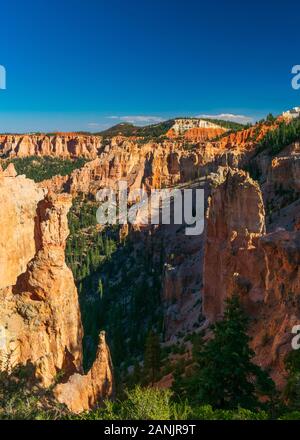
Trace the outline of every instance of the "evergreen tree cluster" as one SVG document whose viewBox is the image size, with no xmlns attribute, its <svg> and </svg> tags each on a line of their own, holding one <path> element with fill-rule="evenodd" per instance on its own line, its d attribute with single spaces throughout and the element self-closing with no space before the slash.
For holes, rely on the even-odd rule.
<svg viewBox="0 0 300 440">
<path fill-rule="evenodd" d="M 49 179 L 57 175 L 65 176 L 70 174 L 76 169 L 81 168 L 85 164 L 87 160 L 83 158 L 71 159 L 65 159 L 54 157 L 48 157 L 33 156 L 29 157 L 9 159 L 2 161 L 3 168 L 6 168 L 9 163 L 13 163 L 18 174 L 25 174 L 27 178 L 33 179 L 36 183 L 44 180 Z"/>
<path fill-rule="evenodd" d="M 283 149 L 294 142 L 300 140 L 300 119 L 298 118 L 288 122 L 281 122 L 278 127 L 272 130 L 268 131 L 264 137 L 260 142 L 258 146 L 258 152 L 262 151 L 269 148 L 272 155 L 276 155 Z"/>
<path fill-rule="evenodd" d="M 201 337 L 195 342 L 193 355 L 195 363 L 194 369 L 191 375 L 186 377 L 182 375 L 182 371 L 176 371 L 175 375 L 174 390 L 177 394 L 187 398 L 195 404 L 210 404 L 213 408 L 226 409 L 235 409 L 239 407 L 255 410 L 260 407 L 259 396 L 267 396 L 271 399 L 274 395 L 275 389 L 273 381 L 269 378 L 268 374 L 253 362 L 254 353 L 249 346 L 250 339 L 247 333 L 248 318 L 240 306 L 239 298 L 235 296 L 227 301 L 227 306 L 224 314 L 224 318 L 213 326 L 213 336 L 208 342 L 204 343 Z"/>
</svg>

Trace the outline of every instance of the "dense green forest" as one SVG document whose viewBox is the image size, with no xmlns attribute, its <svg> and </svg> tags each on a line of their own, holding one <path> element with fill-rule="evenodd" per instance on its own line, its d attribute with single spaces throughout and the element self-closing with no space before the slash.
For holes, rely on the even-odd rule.
<svg viewBox="0 0 300 440">
<path fill-rule="evenodd" d="M 282 150 L 289 145 L 296 141 L 299 141 L 300 137 L 300 118 L 293 120 L 289 122 L 281 122 L 278 127 L 273 130 L 270 130 L 259 143 L 257 153 L 258 153 L 264 150 L 269 149 L 271 154 L 274 155 L 278 154 Z"/>
<path fill-rule="evenodd" d="M 74 170 L 82 167 L 86 163 L 86 159 L 82 158 L 72 160 L 70 159 L 66 159 L 50 157 L 44 157 L 34 156 L 32 157 L 18 158 L 2 160 L 1 164 L 5 169 L 9 163 L 13 163 L 18 174 L 25 174 L 29 178 L 39 182 L 43 180 L 48 179 L 56 175 L 63 175 L 61 176 L 69 175 Z"/>
</svg>

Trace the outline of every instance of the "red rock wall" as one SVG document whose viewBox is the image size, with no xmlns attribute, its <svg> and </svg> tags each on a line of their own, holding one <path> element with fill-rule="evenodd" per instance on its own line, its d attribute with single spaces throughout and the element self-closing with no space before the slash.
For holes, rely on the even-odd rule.
<svg viewBox="0 0 300 440">
<path fill-rule="evenodd" d="M 203 311 L 208 321 L 213 322 L 222 317 L 225 299 L 235 294 L 239 295 L 242 303 L 251 318 L 250 333 L 252 337 L 252 346 L 256 353 L 255 362 L 268 369 L 280 389 L 285 382 L 284 360 L 286 353 L 291 350 L 292 326 L 300 323 L 300 234 L 298 230 L 292 232 L 281 230 L 267 235 L 264 231 L 264 210 L 259 186 L 246 173 L 236 170 L 229 170 L 224 180 L 213 191 L 208 212 L 204 264 L 204 278 Z"/>
</svg>

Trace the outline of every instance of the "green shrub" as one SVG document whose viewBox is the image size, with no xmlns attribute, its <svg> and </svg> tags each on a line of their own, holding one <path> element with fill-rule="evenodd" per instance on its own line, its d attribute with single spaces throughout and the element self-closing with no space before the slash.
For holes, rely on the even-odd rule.
<svg viewBox="0 0 300 440">
<path fill-rule="evenodd" d="M 287 413 L 283 415 L 280 418 L 279 416 L 279 420 L 300 420 L 300 411 L 294 411 Z"/>
<path fill-rule="evenodd" d="M 6 370 L 0 373 L 0 420 L 32 420 L 59 419 L 68 417 L 68 411 L 54 400 L 52 395 L 51 390 L 46 390 L 40 387 L 34 376 L 35 367 L 29 363 L 24 366 L 16 366 L 9 374 Z"/>
<path fill-rule="evenodd" d="M 172 393 L 168 390 L 161 390 L 154 388 L 143 388 L 137 385 L 134 389 L 126 391 L 126 399 L 122 401 L 110 402 L 112 401 L 105 401 L 103 407 L 93 411 L 84 413 L 77 417 L 81 419 L 106 420 L 170 420 L 172 416 L 172 411 L 173 405 L 171 402 L 171 397 Z M 177 415 L 179 412 L 179 405 L 173 408 L 175 409 Z M 180 410 L 186 413 L 188 410 L 181 406 Z"/>
<path fill-rule="evenodd" d="M 122 403 L 121 408 L 121 419 L 134 420 L 170 420 L 171 416 L 171 394 L 170 390 L 161 390 L 153 388 L 142 388 L 138 386 L 127 393 L 127 400 Z"/>
<path fill-rule="evenodd" d="M 223 409 L 214 410 L 211 405 L 205 405 L 193 409 L 192 415 L 191 419 L 202 420 L 264 420 L 268 419 L 268 414 L 263 411 L 254 412 L 247 409 L 241 408 L 234 410 L 221 410 Z"/>
<path fill-rule="evenodd" d="M 118 402 L 114 402 L 107 400 L 103 402 L 103 406 L 95 410 L 87 412 L 82 413 L 78 415 L 73 416 L 73 418 L 83 420 L 119 420 L 121 419 L 120 412 L 120 405 Z"/>
</svg>

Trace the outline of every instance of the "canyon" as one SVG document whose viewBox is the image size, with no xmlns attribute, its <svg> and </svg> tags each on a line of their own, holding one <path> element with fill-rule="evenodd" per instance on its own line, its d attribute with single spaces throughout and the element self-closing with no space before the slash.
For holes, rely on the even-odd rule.
<svg viewBox="0 0 300 440">
<path fill-rule="evenodd" d="M 167 131 L 166 136 L 145 139 L 141 137 L 119 135 L 108 138 L 74 133 L 47 135 L 0 135 L 0 150 L 3 168 L 0 172 L 0 200 L 2 205 L 0 248 L 0 324 L 5 343 L 0 349 L 1 369 L 11 369 L 14 365 L 32 362 L 36 368 L 36 376 L 44 387 L 52 386 L 58 373 L 63 374 L 63 380 L 54 387 L 55 398 L 75 413 L 91 409 L 104 399 L 114 396 L 113 364 L 104 331 L 98 334 L 98 344 L 94 360 L 88 371 L 83 371 L 83 330 L 78 294 L 73 275 L 65 260 L 66 242 L 69 231 L 67 216 L 73 202 L 82 196 L 94 201 L 97 191 L 102 188 L 115 188 L 120 179 L 127 181 L 129 193 L 138 187 L 147 190 L 164 187 L 205 189 L 206 218 L 204 234 L 193 237 L 186 236 L 181 225 L 135 225 L 123 227 L 118 231 L 122 241 L 129 240 L 133 254 L 151 252 L 154 263 L 161 266 L 160 298 L 163 323 L 163 345 L 167 347 L 182 341 L 187 335 L 209 330 L 209 325 L 222 318 L 226 299 L 237 294 L 251 321 L 249 330 L 256 363 L 269 371 L 279 390 L 283 389 L 286 378 L 284 358 L 291 349 L 292 327 L 300 321 L 300 146 L 299 139 L 284 147 L 275 155 L 268 149 L 258 148 L 267 134 L 278 129 L 278 120 L 227 133 L 227 129 L 216 124 L 182 119 Z M 87 160 L 83 166 L 64 176 L 55 175 L 38 183 L 16 173 L 12 161 L 36 156 L 75 160 L 81 156 Z M 110 284 L 115 285 L 123 275 L 119 266 Z M 186 343 L 184 357 L 190 357 L 190 347 Z M 173 381 L 166 375 L 162 380 L 169 384 Z M 129 343 L 124 335 L 124 344 Z"/>
</svg>

